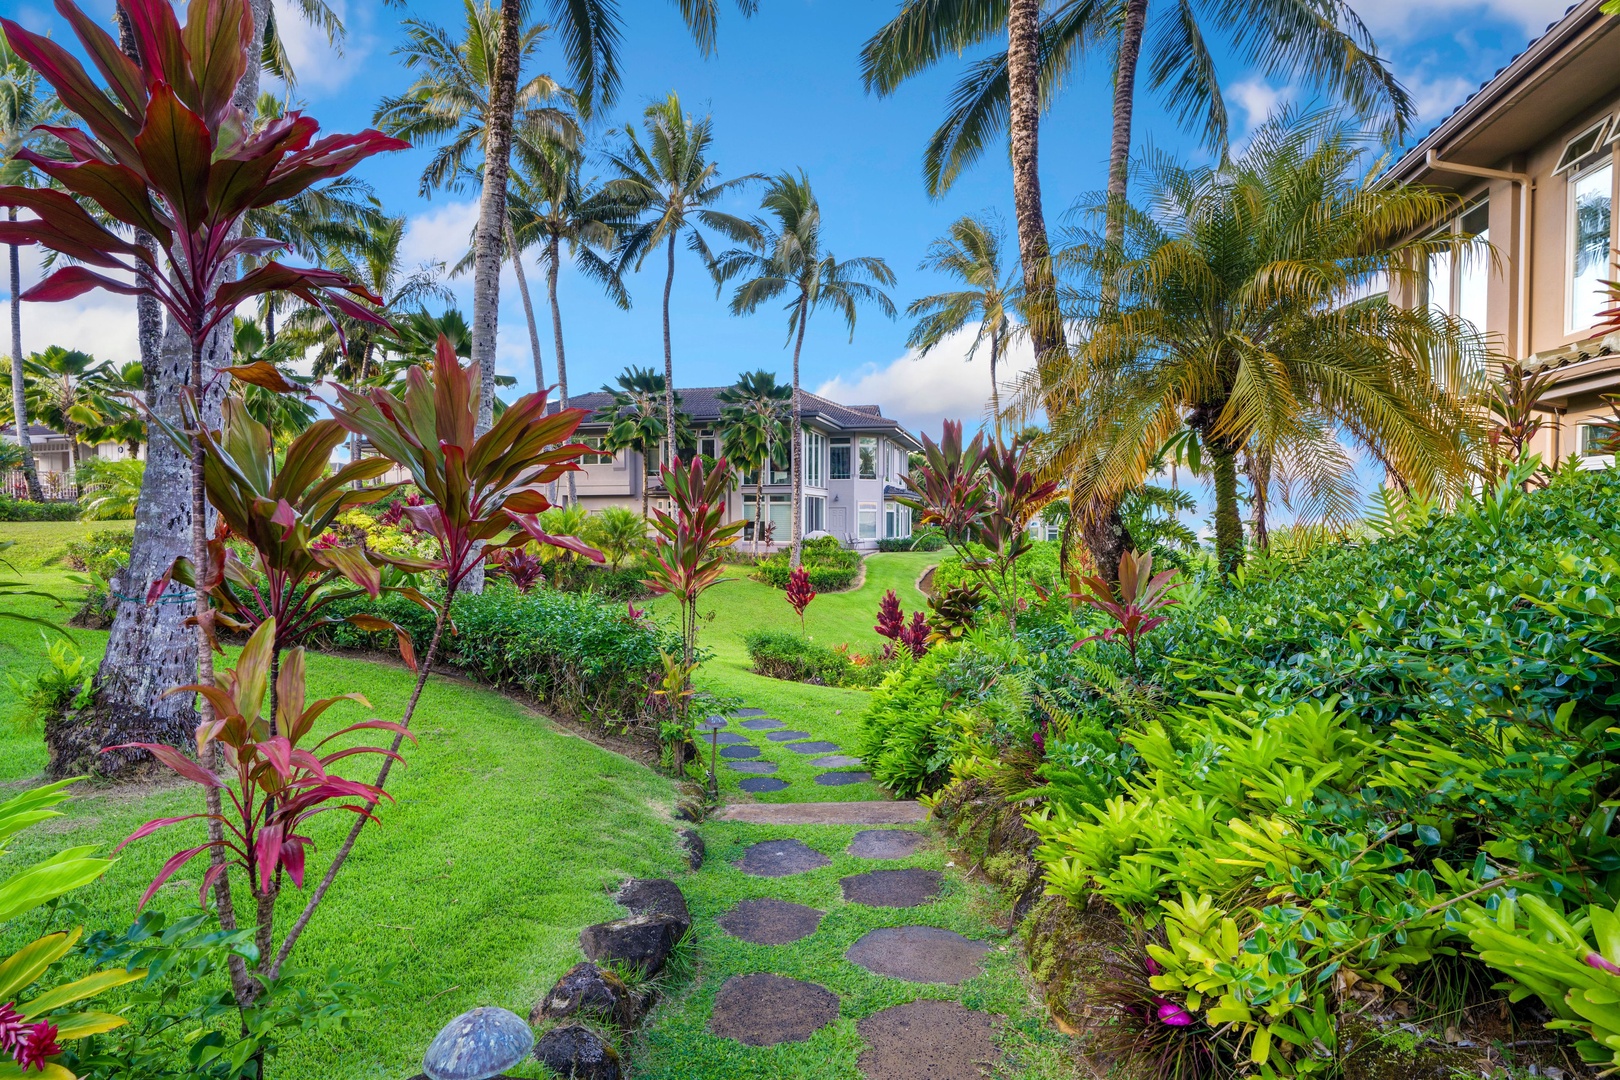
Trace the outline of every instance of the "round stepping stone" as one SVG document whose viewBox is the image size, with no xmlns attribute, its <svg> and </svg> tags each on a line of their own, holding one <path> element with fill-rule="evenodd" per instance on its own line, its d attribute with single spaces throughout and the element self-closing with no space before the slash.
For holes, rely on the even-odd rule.
<svg viewBox="0 0 1620 1080">
<path fill-rule="evenodd" d="M 809 742 L 790 743 L 787 748 L 799 754 L 823 754 L 839 750 L 838 744 L 825 741 L 813 741 Z"/>
<path fill-rule="evenodd" d="M 751 745 L 733 745 L 726 747 L 720 751 L 720 756 L 729 760 L 749 759 L 758 757 L 761 752 L 759 748 Z"/>
<path fill-rule="evenodd" d="M 745 720 L 739 726 L 749 730 L 764 730 L 781 726 L 782 722 L 778 720 L 766 717 L 762 717 L 757 719 Z"/>
<path fill-rule="evenodd" d="M 775 899 L 757 899 L 741 901 L 717 920 L 722 929 L 731 936 L 752 944 L 771 945 L 787 944 L 802 939 L 815 931 L 824 914 L 821 910 Z"/>
<path fill-rule="evenodd" d="M 782 790 L 790 786 L 788 781 L 769 776 L 757 776 L 747 778 L 739 782 L 739 787 L 743 790 L 752 793 L 766 793 Z"/>
<path fill-rule="evenodd" d="M 815 776 L 814 783 L 823 786 L 843 786 L 870 781 L 873 776 L 868 772 L 825 772 Z"/>
<path fill-rule="evenodd" d="M 839 998 L 821 986 L 766 973 L 730 977 L 717 992 L 709 1029 L 713 1034 L 751 1046 L 761 1047 L 807 1040 L 814 1032 L 838 1019 Z"/>
<path fill-rule="evenodd" d="M 809 739 L 810 733 L 805 731 L 789 730 L 780 730 L 767 733 L 766 738 L 775 742 L 782 742 L 799 739 Z"/>
<path fill-rule="evenodd" d="M 862 759 L 854 756 L 842 754 L 832 754 L 811 761 L 812 766 L 819 768 L 834 769 L 839 769 L 857 766 L 862 763 Z"/>
<path fill-rule="evenodd" d="M 777 763 L 760 760 L 745 760 L 730 763 L 729 768 L 734 771 L 752 774 L 767 774 L 774 773 L 778 767 Z"/>
<path fill-rule="evenodd" d="M 751 741 L 745 736 L 732 732 L 723 732 L 716 735 L 702 737 L 703 742 L 714 742 L 721 746 L 740 745 L 748 745 Z"/>
<path fill-rule="evenodd" d="M 736 708 L 729 714 L 735 717 L 757 717 L 765 715 L 765 710 L 757 708 Z"/>
<path fill-rule="evenodd" d="M 878 870 L 843 878 L 839 881 L 846 901 L 873 906 L 900 908 L 909 908 L 928 903 L 937 898 L 941 886 L 942 874 L 938 871 L 914 869 Z"/>
<path fill-rule="evenodd" d="M 911 830 L 897 829 L 880 829 L 859 831 L 847 849 L 848 853 L 858 857 L 872 859 L 898 859 L 908 857 L 916 852 L 927 838 L 922 834 Z"/>
<path fill-rule="evenodd" d="M 869 1078 L 885 1080 L 978 1080 L 999 1057 L 993 1041 L 992 1024 L 989 1014 L 968 1010 L 955 1001 L 922 1000 L 882 1010 L 859 1022 L 856 1029 L 868 1047 L 858 1057 L 858 1068 Z"/>
<path fill-rule="evenodd" d="M 870 930 L 846 951 L 846 957 L 850 962 L 878 974 L 911 982 L 955 985 L 982 973 L 984 956 L 990 947 L 988 943 L 973 940 L 941 928 L 922 926 L 905 926 Z"/>
<path fill-rule="evenodd" d="M 745 874 L 766 877 L 781 877 L 817 869 L 830 865 L 831 859 L 796 839 L 784 839 L 761 842 L 751 845 L 734 865 Z"/>
</svg>

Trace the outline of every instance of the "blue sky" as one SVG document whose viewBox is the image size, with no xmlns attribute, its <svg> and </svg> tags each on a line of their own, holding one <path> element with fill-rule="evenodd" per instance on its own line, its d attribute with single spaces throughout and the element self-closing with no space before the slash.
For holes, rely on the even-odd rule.
<svg viewBox="0 0 1620 1080">
<path fill-rule="evenodd" d="M 921 182 L 920 153 L 959 69 L 951 64 L 880 100 L 862 91 L 856 66 L 859 47 L 896 9 L 888 0 L 764 0 L 752 20 L 724 8 L 716 56 L 701 58 L 667 0 L 624 0 L 624 88 L 619 104 L 593 131 L 598 139 L 638 116 L 648 101 L 675 89 L 690 109 L 713 114 L 717 134 L 715 156 L 725 175 L 804 168 L 818 193 L 831 249 L 841 257 L 872 255 L 886 258 L 900 279 L 892 295 L 899 305 L 946 284 L 916 267 L 928 243 L 963 213 L 996 210 L 1011 228 L 1010 174 L 1003 155 L 989 156 L 939 201 L 929 200 Z M 1420 132 L 1442 117 L 1564 9 L 1543 0 L 1363 0 L 1355 4 L 1421 108 Z M 975 417 L 989 393 L 983 363 L 964 364 L 961 348 L 917 360 L 905 353 L 906 322 L 865 311 L 851 343 L 842 324 L 824 316 L 812 322 L 804 353 L 804 382 L 853 403 L 873 403 L 919 427 L 936 428 L 941 416 Z M 409 80 L 390 53 L 399 40 L 399 13 L 366 0 L 338 0 L 350 34 L 340 57 L 290 11 L 281 16 L 301 78 L 293 95 L 332 132 L 368 126 L 377 100 Z M 729 315 L 695 257 L 682 250 L 676 275 L 673 334 L 678 385 L 729 384 L 740 370 L 764 366 L 788 373 L 785 314 L 773 310 L 742 319 Z M 621 313 L 589 283 L 565 272 L 562 293 L 572 389 L 594 389 L 629 364 L 661 364 L 660 296 L 663 267 L 652 265 L 629 281 L 635 307 Z M 1042 177 L 1049 224 L 1056 226 L 1074 199 L 1102 184 L 1107 148 L 1110 81 L 1100 62 L 1065 92 L 1042 130 Z M 391 211 L 409 216 L 412 259 L 455 261 L 465 249 L 477 192 L 415 194 L 425 149 L 370 162 L 362 171 Z M 133 353 L 133 319 L 116 298 L 95 298 L 78 307 L 26 311 L 25 348 L 75 344 L 120 361 Z M 1222 73 L 1238 132 L 1295 92 L 1229 62 Z M 520 307 L 509 269 L 503 282 L 500 363 L 527 390 L 535 381 Z M 1136 143 L 1187 149 L 1189 143 L 1153 100 L 1138 104 Z M 414 0 L 412 14 L 454 27 L 462 18 L 455 0 Z M 65 37 L 65 26 L 38 0 L 17 8 L 23 22 Z M 562 73 L 560 51 L 548 41 L 538 68 Z M 737 212 L 754 212 L 757 191 L 733 200 Z M 451 279 L 464 309 L 471 308 L 468 282 Z M 547 380 L 556 378 L 550 344 L 545 345 Z M 111 0 L 87 0 L 87 10 L 111 9 Z M 539 275 L 530 271 L 544 318 Z"/>
</svg>

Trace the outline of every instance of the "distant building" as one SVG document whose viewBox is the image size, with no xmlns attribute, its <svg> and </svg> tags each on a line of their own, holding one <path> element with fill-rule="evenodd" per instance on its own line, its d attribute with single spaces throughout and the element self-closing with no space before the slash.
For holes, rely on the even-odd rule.
<svg viewBox="0 0 1620 1080">
<path fill-rule="evenodd" d="M 73 497 L 74 482 L 73 449 L 68 437 L 42 425 L 30 424 L 28 430 L 31 447 L 42 486 L 48 499 L 67 499 Z M 107 460 L 125 460 L 131 457 L 145 458 L 145 447 L 142 443 L 132 456 L 128 445 L 120 442 L 87 443 L 81 440 L 79 444 L 80 461 L 88 461 L 92 456 Z M 3 493 L 15 497 L 25 497 L 27 493 L 22 470 L 18 469 L 8 473 L 0 472 L 0 480 L 4 481 Z M 14 424 L 0 425 L 0 440 L 11 443 L 18 443 Z"/>
<path fill-rule="evenodd" d="M 1617 177 L 1620 173 L 1620 19 L 1600 13 L 1601 0 L 1581 0 L 1392 166 L 1385 178 L 1440 187 L 1463 197 L 1458 215 L 1436 228 L 1486 236 L 1501 257 L 1462 264 L 1441 255 L 1431 260 L 1419 289 L 1392 289 L 1392 300 L 1411 306 L 1422 304 L 1469 320 L 1495 338 L 1504 353 L 1530 370 L 1555 370 L 1557 379 L 1543 402 L 1548 416 L 1532 448 L 1551 464 L 1573 453 L 1590 458 L 1614 411 L 1603 395 L 1620 392 L 1620 334 L 1599 331 L 1600 312 L 1609 306 L 1603 281 L 1615 279 Z"/>
</svg>

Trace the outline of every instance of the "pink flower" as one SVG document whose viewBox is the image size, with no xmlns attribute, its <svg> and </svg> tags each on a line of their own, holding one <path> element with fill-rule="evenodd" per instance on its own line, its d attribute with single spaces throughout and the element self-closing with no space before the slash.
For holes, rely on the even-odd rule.
<svg viewBox="0 0 1620 1080">
<path fill-rule="evenodd" d="M 0 1050 L 12 1051 L 14 1046 L 19 1043 L 28 1027 L 21 1016 L 13 1007 L 12 1003 L 0 1004 Z"/>
<path fill-rule="evenodd" d="M 31 1067 L 43 1072 L 48 1058 L 62 1052 L 55 1040 L 59 1029 L 55 1025 L 44 1022 L 30 1025 L 23 1023 L 20 1015 L 9 1003 L 0 1007 L 0 1048 L 10 1053 L 21 1070 L 26 1073 Z"/>
<path fill-rule="evenodd" d="M 1156 1012 L 1157 1018 L 1163 1023 L 1169 1026 L 1183 1027 L 1192 1025 L 1194 1021 L 1192 1014 L 1183 1006 L 1161 997 L 1155 997 L 1153 1000 L 1157 1007 Z"/>
<path fill-rule="evenodd" d="M 1584 960 L 1587 965 L 1596 969 L 1601 970 L 1613 975 L 1620 975 L 1620 966 L 1609 961 L 1597 952 L 1590 952 L 1585 956 Z"/>
<path fill-rule="evenodd" d="M 1158 963 L 1149 956 L 1144 956 L 1143 963 L 1146 971 L 1152 976 L 1157 976 L 1162 973 L 1162 969 Z"/>
</svg>

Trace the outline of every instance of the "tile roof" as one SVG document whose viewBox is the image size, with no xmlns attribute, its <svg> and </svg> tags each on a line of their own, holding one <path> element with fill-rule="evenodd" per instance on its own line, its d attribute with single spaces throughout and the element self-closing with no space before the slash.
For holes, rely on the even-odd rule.
<svg viewBox="0 0 1620 1080">
<path fill-rule="evenodd" d="M 857 431 L 879 431 L 893 434 L 913 448 L 921 448 L 918 440 L 896 420 L 882 416 L 880 407 L 875 405 L 846 406 L 807 391 L 799 390 L 801 411 L 806 418 L 819 419 L 834 429 Z M 719 420 L 723 406 L 718 397 L 727 387 L 700 387 L 696 388 L 676 388 L 680 398 L 680 407 L 694 422 L 705 423 Z M 610 405 L 613 397 L 603 390 L 570 396 L 569 406 L 589 409 L 594 413 Z"/>
</svg>

